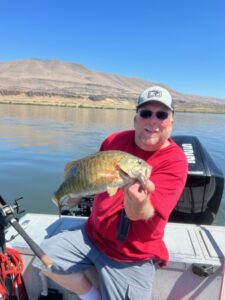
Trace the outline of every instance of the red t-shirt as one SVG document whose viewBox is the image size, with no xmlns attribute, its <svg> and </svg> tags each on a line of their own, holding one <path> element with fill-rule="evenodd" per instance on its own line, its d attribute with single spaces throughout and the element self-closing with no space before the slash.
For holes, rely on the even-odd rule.
<svg viewBox="0 0 225 300">
<path fill-rule="evenodd" d="M 122 242 L 116 239 L 120 211 L 124 208 L 123 199 L 123 191 L 120 189 L 113 197 L 109 197 L 107 192 L 96 195 L 93 204 L 92 212 L 86 224 L 86 230 L 88 235 L 96 246 L 105 254 L 114 260 L 123 261 L 135 261 L 146 260 L 150 258 L 160 259 L 164 265 L 168 263 L 168 251 L 163 241 L 164 229 L 170 214 L 178 201 L 186 182 L 188 166 L 186 157 L 182 150 L 173 140 L 169 139 L 170 145 L 164 148 L 154 152 L 144 151 L 137 146 L 134 141 L 134 130 L 129 130 L 111 134 L 102 144 L 100 151 L 113 150 L 119 150 L 127 152 L 143 159 L 149 163 L 152 167 L 152 172 L 150 178 L 155 185 L 155 191 L 151 193 L 151 201 L 155 209 L 155 213 L 153 217 L 147 221 L 143 220 L 131 221 L 129 230 L 126 241 Z"/>
</svg>

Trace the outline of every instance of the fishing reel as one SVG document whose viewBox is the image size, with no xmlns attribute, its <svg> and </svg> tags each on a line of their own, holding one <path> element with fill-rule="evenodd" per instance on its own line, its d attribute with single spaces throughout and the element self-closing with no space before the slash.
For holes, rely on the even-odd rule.
<svg viewBox="0 0 225 300">
<path fill-rule="evenodd" d="M 14 218 L 14 213 L 15 211 L 17 215 L 20 214 L 24 213 L 26 211 L 23 209 L 21 209 L 19 201 L 23 199 L 23 197 L 16 198 L 14 201 L 13 205 L 8 205 L 2 197 L 1 195 L 0 197 L 0 226 L 5 227 L 7 226 L 9 222 L 12 217 Z"/>
<path fill-rule="evenodd" d="M 15 211 L 17 215 L 25 212 L 25 210 L 21 208 L 19 201 L 23 199 L 23 197 L 16 198 L 14 201 L 13 205 L 11 206 L 6 203 L 4 199 L 0 196 L 0 226 L 4 227 L 3 228 L 7 226 L 12 216 L 13 217 L 14 217 L 14 213 Z"/>
</svg>

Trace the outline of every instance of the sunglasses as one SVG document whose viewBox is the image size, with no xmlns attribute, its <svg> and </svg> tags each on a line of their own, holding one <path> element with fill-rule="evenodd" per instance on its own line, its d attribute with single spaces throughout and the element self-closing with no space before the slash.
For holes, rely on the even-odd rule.
<svg viewBox="0 0 225 300">
<path fill-rule="evenodd" d="M 147 119 L 152 117 L 154 113 L 150 110 L 140 110 L 139 113 L 140 117 L 144 119 Z M 155 117 L 156 115 L 157 119 L 162 120 L 164 120 L 168 118 L 169 114 L 168 112 L 162 111 L 158 111 L 155 113 Z"/>
</svg>

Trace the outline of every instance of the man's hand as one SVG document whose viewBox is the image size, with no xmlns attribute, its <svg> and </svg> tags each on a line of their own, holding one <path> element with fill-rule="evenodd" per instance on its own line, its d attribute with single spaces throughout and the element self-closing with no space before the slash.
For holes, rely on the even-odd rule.
<svg viewBox="0 0 225 300">
<path fill-rule="evenodd" d="M 153 182 L 149 180 L 148 181 L 145 189 L 141 186 L 140 182 L 137 181 L 133 183 L 127 185 L 123 187 L 124 197 L 124 207 L 127 215 L 129 219 L 134 221 L 139 220 L 147 220 L 153 216 L 154 212 L 154 208 L 151 203 L 150 196 L 151 193 L 155 190 L 155 186 Z"/>
</svg>

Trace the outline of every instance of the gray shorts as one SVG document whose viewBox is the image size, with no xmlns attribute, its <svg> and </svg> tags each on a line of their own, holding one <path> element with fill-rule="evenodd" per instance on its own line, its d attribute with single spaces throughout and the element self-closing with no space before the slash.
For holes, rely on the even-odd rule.
<svg viewBox="0 0 225 300">
<path fill-rule="evenodd" d="M 66 274 L 84 271 L 90 267 L 95 266 L 97 271 L 101 293 L 102 300 L 137 300 L 142 299 L 147 300 L 151 299 L 152 288 L 155 272 L 155 268 L 152 260 L 137 262 L 118 262 L 111 259 L 105 255 L 91 242 L 86 233 L 83 225 L 81 227 L 58 234 L 44 241 L 42 245 L 43 250 L 47 253 L 54 263 L 53 272 L 60 274 Z"/>
</svg>

